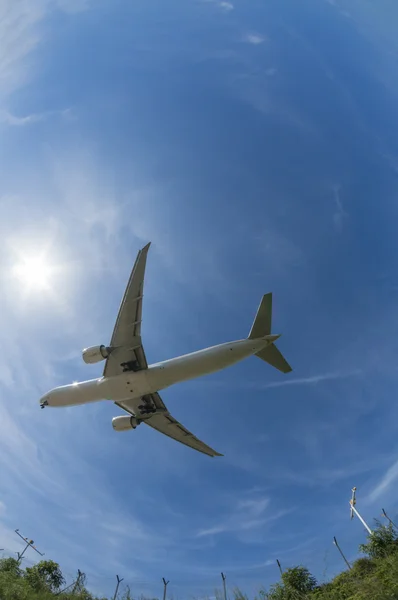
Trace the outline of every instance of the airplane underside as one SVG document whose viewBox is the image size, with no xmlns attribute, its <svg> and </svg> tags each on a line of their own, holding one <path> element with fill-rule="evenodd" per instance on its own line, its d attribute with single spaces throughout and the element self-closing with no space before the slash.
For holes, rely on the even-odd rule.
<svg viewBox="0 0 398 600">
<path fill-rule="evenodd" d="M 102 377 L 52 389 L 40 399 L 41 409 L 46 406 L 61 407 L 85 404 L 103 400 L 112 401 L 127 414 L 116 417 L 111 422 L 115 431 L 123 431 L 134 429 L 142 423 L 187 446 L 212 457 L 221 455 L 196 437 L 172 416 L 158 393 L 175 384 L 222 370 L 252 355 L 256 356 L 283 373 L 291 372 L 291 368 L 275 345 L 279 335 L 271 335 L 272 293 L 263 296 L 251 329 L 248 338 L 222 344 L 148 366 L 141 338 L 141 328 L 144 280 L 148 244 L 138 254 L 123 297 L 109 346 L 101 345 L 83 349 L 83 361 L 88 364 L 105 361 Z"/>
</svg>

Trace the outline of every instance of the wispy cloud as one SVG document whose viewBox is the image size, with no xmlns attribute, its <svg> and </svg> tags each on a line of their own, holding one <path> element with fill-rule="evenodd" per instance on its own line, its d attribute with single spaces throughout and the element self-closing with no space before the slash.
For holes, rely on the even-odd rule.
<svg viewBox="0 0 398 600">
<path fill-rule="evenodd" d="M 368 502 L 374 502 L 379 499 L 382 495 L 387 493 L 393 485 L 398 482 L 398 459 L 393 464 L 385 473 L 379 482 L 374 488 L 368 497 Z"/>
<path fill-rule="evenodd" d="M 263 498 L 249 499 L 238 501 L 238 510 L 249 513 L 253 516 L 257 517 L 264 513 L 270 502 L 269 498 Z"/>
<path fill-rule="evenodd" d="M 67 13 L 74 14 L 82 12 L 90 8 L 91 0 L 55 0 L 56 7 Z"/>
<path fill-rule="evenodd" d="M 243 498 L 237 501 L 234 506 L 229 508 L 229 513 L 227 517 L 221 520 L 212 527 L 201 529 L 195 534 L 199 538 L 224 534 L 233 534 L 239 536 L 242 542 L 242 537 L 251 531 L 255 531 L 257 535 L 267 525 L 277 520 L 289 512 L 291 510 L 283 510 L 275 511 L 270 509 L 270 498 L 262 496 L 258 496 L 250 498 Z"/>
<path fill-rule="evenodd" d="M 270 499 L 265 497 L 239 500 L 235 505 L 227 519 L 210 528 L 198 530 L 197 537 L 212 536 L 218 534 L 250 529 L 259 526 L 265 522 L 264 518 L 261 518 L 269 505 Z"/>
<path fill-rule="evenodd" d="M 220 6 L 221 10 L 222 9 L 227 12 L 228 12 L 234 9 L 234 5 L 231 2 L 227 1 L 222 1 L 217 4 Z"/>
<path fill-rule="evenodd" d="M 289 379 L 287 378 L 282 381 L 276 382 L 272 382 L 261 386 L 261 389 L 265 389 L 288 386 L 293 385 L 313 385 L 327 381 L 347 378 L 357 376 L 361 374 L 361 370 L 354 370 L 347 372 L 342 372 L 328 373 L 316 375 L 308 377 Z"/>
<path fill-rule="evenodd" d="M 12 126 L 24 126 L 43 121 L 52 117 L 57 116 L 71 121 L 74 117 L 71 109 L 58 110 L 54 111 L 50 111 L 43 113 L 36 113 L 23 116 L 18 116 L 12 113 L 5 109 L 0 109 L 0 122 Z"/>
<path fill-rule="evenodd" d="M 306 258 L 300 247 L 296 244 L 288 237 L 279 232 L 277 227 L 271 226 L 265 228 L 258 234 L 252 237 L 259 250 L 267 261 L 267 269 L 271 269 L 285 277 L 287 271 L 302 265 L 306 263 Z"/>
<path fill-rule="evenodd" d="M 12 126 L 22 126 L 37 122 L 43 120 L 44 115 L 40 114 L 33 114 L 22 117 L 19 117 L 12 114 L 5 110 L 0 110 L 0 122 L 2 122 Z"/>
<path fill-rule="evenodd" d="M 234 10 L 234 4 L 231 2 L 227 0 L 202 0 L 203 2 L 212 4 L 216 6 L 225 12 L 229 12 L 233 10 Z"/>
<path fill-rule="evenodd" d="M 41 38 L 40 31 L 40 24 L 45 14 L 47 4 L 43 1 L 28 0 L 16 2 L 15 0 L 2 0 L 0 4 L 0 38 L 2 42 L 0 48 L 0 97 L 11 92 L 25 82 L 29 75 L 29 56 L 39 43 Z"/>
<path fill-rule="evenodd" d="M 344 226 L 344 222 L 348 219 L 348 213 L 344 210 L 341 199 L 340 194 L 340 186 L 336 185 L 333 188 L 333 195 L 336 208 L 335 212 L 333 216 L 333 221 L 336 229 L 340 234 L 342 231 Z"/>
<path fill-rule="evenodd" d="M 77 13 L 87 9 L 90 4 L 89 0 L 0 0 L 0 38 L 2 42 L 0 48 L 0 102 L 6 96 L 32 78 L 33 52 L 41 43 L 43 35 L 42 25 L 45 19 L 54 8 L 70 13 Z"/>
<path fill-rule="evenodd" d="M 0 227 L 6 243 L 1 262 L 0 279 L 9 292 L 0 299 L 2 334 L 8 339 L 7 352 L 0 360 L 0 386 L 3 392 L 0 404 L 0 466 L 7 504 L 12 502 L 13 510 L 8 519 L 16 519 L 27 492 L 40 520 L 46 521 L 40 532 L 40 538 L 49 554 L 69 568 L 74 569 L 78 561 L 90 569 L 89 548 L 105 547 L 105 554 L 90 567 L 93 572 L 112 569 L 125 549 L 127 554 L 136 544 L 142 548 L 142 561 L 164 556 L 170 535 L 156 534 L 155 528 L 147 527 L 145 518 L 131 513 L 115 500 L 113 492 L 93 463 L 85 461 L 83 448 L 78 448 L 79 439 L 86 439 L 89 446 L 94 449 L 99 437 L 93 411 L 87 416 L 89 427 L 81 430 L 81 413 L 65 410 L 62 415 L 38 410 L 37 400 L 44 391 L 59 383 L 60 371 L 69 378 L 63 359 L 82 346 L 80 338 L 90 339 L 101 322 L 96 307 L 86 319 L 82 310 L 75 311 L 75 302 L 79 302 L 75 283 L 83 276 L 92 283 L 112 264 L 112 279 L 120 275 L 117 268 L 118 236 L 124 223 L 120 211 L 113 202 L 109 183 L 93 157 L 93 152 L 68 153 L 65 148 L 59 156 L 62 165 L 49 156 L 46 166 L 51 175 L 47 190 L 41 189 L 41 204 L 29 203 L 33 191 L 21 185 L 18 195 L 9 199 L 2 197 L 2 209 L 7 216 L 7 229 Z M 40 295 L 40 311 L 35 313 L 34 308 L 39 299 L 34 295 L 23 304 L 18 282 L 7 279 L 9 269 L 18 254 L 37 252 L 47 245 L 52 260 L 60 259 L 62 277 L 56 281 L 54 298 L 67 305 L 69 312 L 61 314 L 59 301 L 52 304 L 48 296 Z M 18 548 L 5 518 L 0 531 L 11 552 Z M 55 442 L 59 434 L 63 435 L 68 431 L 75 444 L 60 446 Z M 85 548 L 75 542 L 69 534 L 71 523 L 77 536 L 85 539 Z M 83 519 L 75 520 L 76 514 L 70 514 L 70 506 L 78 507 Z M 73 364 L 74 376 L 78 377 L 80 359 Z M 57 523 L 59 509 L 64 512 L 63 524 Z M 139 566 L 132 572 L 128 565 L 124 565 L 124 572 L 139 573 Z M 43 323 L 39 334 L 35 333 L 38 319 Z M 52 206 L 50 219 L 47 213 L 48 202 Z M 110 441 L 110 447 L 120 441 L 115 438 Z M 50 328 L 55 317 L 58 326 Z M 68 243 L 68 235 L 73 235 L 73 242 Z M 55 539 L 52 533 L 56 528 L 58 533 Z M 19 301 L 12 298 L 15 291 Z M 34 219 L 29 211 L 34 209 Z"/>
<path fill-rule="evenodd" d="M 266 40 L 265 36 L 262 35 L 257 33 L 249 33 L 244 36 L 244 41 L 250 44 L 255 45 L 259 45 L 265 42 Z"/>
</svg>

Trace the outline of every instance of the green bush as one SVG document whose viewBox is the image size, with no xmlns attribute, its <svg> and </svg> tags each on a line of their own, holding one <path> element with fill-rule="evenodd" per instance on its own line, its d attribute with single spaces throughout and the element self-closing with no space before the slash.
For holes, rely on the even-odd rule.
<svg viewBox="0 0 398 600">
<path fill-rule="evenodd" d="M 280 583 L 275 584 L 267 591 L 262 591 L 261 596 L 267 600 L 398 600 L 398 535 L 392 525 L 385 526 L 377 521 L 373 533 L 368 535 L 367 543 L 360 545 L 360 551 L 366 555 L 353 563 L 352 568 L 339 574 L 330 582 L 318 586 L 315 579 L 307 569 L 301 566 L 286 570 L 282 575 Z"/>
<path fill-rule="evenodd" d="M 332 581 L 319 585 L 306 567 L 298 566 L 284 570 L 280 582 L 271 586 L 269 590 L 261 590 L 259 594 L 261 600 L 398 600 L 398 535 L 392 525 L 384 526 L 376 521 L 376 527 L 365 543 L 360 546 L 360 550 L 365 556 L 354 562 L 351 569 L 340 573 Z M 53 561 L 42 561 L 32 567 L 21 569 L 19 562 L 13 558 L 2 558 L 0 562 L 0 600 L 53 600 L 57 598 L 65 600 L 97 600 L 87 591 L 85 575 L 79 572 L 76 582 L 63 591 L 65 584 L 64 577 L 58 564 Z M 243 592 L 236 588 L 230 596 L 237 600 L 249 600 Z M 124 593 L 120 592 L 119 598 L 125 600 L 133 600 L 130 591 L 127 587 Z"/>
</svg>

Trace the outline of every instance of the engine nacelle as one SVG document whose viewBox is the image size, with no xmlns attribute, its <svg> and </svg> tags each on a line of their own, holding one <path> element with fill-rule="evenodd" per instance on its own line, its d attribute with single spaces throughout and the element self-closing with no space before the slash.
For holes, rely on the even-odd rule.
<svg viewBox="0 0 398 600">
<path fill-rule="evenodd" d="M 86 364 L 93 364 L 101 361 L 107 359 L 112 349 L 103 345 L 99 346 L 94 346 L 86 348 L 82 351 L 82 355 L 83 359 Z"/>
<path fill-rule="evenodd" d="M 135 429 L 140 423 L 140 422 L 136 417 L 132 416 L 120 416 L 112 418 L 112 425 L 114 430 L 119 432 L 122 431 L 126 431 L 131 429 Z"/>
</svg>

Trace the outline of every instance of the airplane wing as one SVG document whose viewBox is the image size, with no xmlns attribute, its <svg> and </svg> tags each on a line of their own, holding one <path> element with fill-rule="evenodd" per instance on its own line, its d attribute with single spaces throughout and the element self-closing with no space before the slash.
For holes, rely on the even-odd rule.
<svg viewBox="0 0 398 600">
<path fill-rule="evenodd" d="M 147 244 L 143 249 L 139 251 L 133 268 L 122 300 L 112 336 L 110 346 L 114 349 L 106 361 L 103 374 L 106 377 L 114 376 L 123 372 L 123 368 L 120 363 L 128 363 L 129 368 L 135 371 L 148 368 L 147 362 L 141 340 L 141 323 L 144 281 L 146 263 L 147 255 L 150 244 Z"/>
<path fill-rule="evenodd" d="M 156 413 L 146 420 L 144 422 L 145 424 L 175 440 L 200 452 L 212 457 L 222 455 L 201 441 L 176 420 L 172 416 L 169 412 L 164 413 Z"/>
<path fill-rule="evenodd" d="M 145 418 L 142 422 L 156 430 L 181 443 L 209 456 L 213 457 L 222 455 L 201 441 L 176 420 L 171 415 L 158 393 L 154 393 L 146 396 L 142 400 L 156 406 L 157 412 Z M 129 401 L 124 401 L 116 404 L 128 412 L 134 415 L 129 407 Z"/>
</svg>

